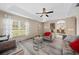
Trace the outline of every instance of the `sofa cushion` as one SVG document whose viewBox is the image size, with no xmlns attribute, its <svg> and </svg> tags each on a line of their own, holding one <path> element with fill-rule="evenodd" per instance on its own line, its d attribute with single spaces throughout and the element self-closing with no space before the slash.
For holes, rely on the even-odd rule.
<svg viewBox="0 0 79 59">
<path fill-rule="evenodd" d="M 9 40 L 10 35 L 0 35 L 0 42 L 7 41 Z"/>
<path fill-rule="evenodd" d="M 76 36 L 69 35 L 63 40 L 70 42 L 74 41 L 76 38 Z"/>
</svg>

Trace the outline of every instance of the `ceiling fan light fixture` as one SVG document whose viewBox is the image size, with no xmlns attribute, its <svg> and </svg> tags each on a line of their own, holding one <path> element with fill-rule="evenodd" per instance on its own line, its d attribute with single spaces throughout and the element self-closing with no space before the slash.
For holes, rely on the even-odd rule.
<svg viewBox="0 0 79 59">
<path fill-rule="evenodd" d="M 43 8 L 43 12 L 41 13 L 35 13 L 37 14 L 41 14 L 40 18 L 41 17 L 44 15 L 47 17 L 49 17 L 48 13 L 49 14 L 54 12 L 52 11 L 50 11 L 46 12 L 46 8 Z"/>
</svg>

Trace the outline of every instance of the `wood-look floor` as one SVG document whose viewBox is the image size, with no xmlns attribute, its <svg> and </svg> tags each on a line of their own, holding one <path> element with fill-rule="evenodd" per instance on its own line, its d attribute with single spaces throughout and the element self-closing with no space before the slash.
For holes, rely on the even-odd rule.
<svg viewBox="0 0 79 59">
<path fill-rule="evenodd" d="M 24 48 L 25 53 L 23 54 L 28 55 L 62 55 L 63 51 L 63 49 L 62 45 L 63 41 L 61 39 L 57 39 L 50 43 L 51 42 L 47 42 L 45 41 L 41 44 L 40 44 L 38 49 L 35 47 L 34 46 L 33 40 L 31 39 L 23 41 L 20 42 L 22 46 L 23 50 Z"/>
</svg>

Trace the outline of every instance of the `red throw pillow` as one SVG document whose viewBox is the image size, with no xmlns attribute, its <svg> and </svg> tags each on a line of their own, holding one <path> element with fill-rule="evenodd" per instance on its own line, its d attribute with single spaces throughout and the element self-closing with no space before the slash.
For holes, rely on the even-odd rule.
<svg viewBox="0 0 79 59">
<path fill-rule="evenodd" d="M 76 39 L 76 40 L 72 42 L 69 44 L 70 46 L 75 52 L 79 53 L 79 39 Z"/>
<path fill-rule="evenodd" d="M 46 32 L 45 31 L 44 36 L 47 36 L 51 35 L 51 32 Z"/>
</svg>

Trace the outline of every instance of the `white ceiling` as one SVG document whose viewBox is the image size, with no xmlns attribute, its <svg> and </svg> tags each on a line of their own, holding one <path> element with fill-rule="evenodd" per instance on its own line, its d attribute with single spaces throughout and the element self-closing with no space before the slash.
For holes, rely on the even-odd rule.
<svg viewBox="0 0 79 59">
<path fill-rule="evenodd" d="M 46 21 L 50 20 L 61 19 L 65 17 L 69 16 L 69 13 L 74 4 L 72 3 L 15 3 L 17 4 L 13 3 L 0 3 L 0 9 L 8 12 L 16 14 L 22 16 L 36 20 L 41 21 L 41 22 L 46 20 Z M 35 13 L 42 12 L 42 8 L 46 8 L 47 11 L 53 10 L 55 12 L 53 14 L 49 14 L 49 17 L 47 18 L 45 17 L 41 18 L 40 15 L 38 15 Z"/>
</svg>

